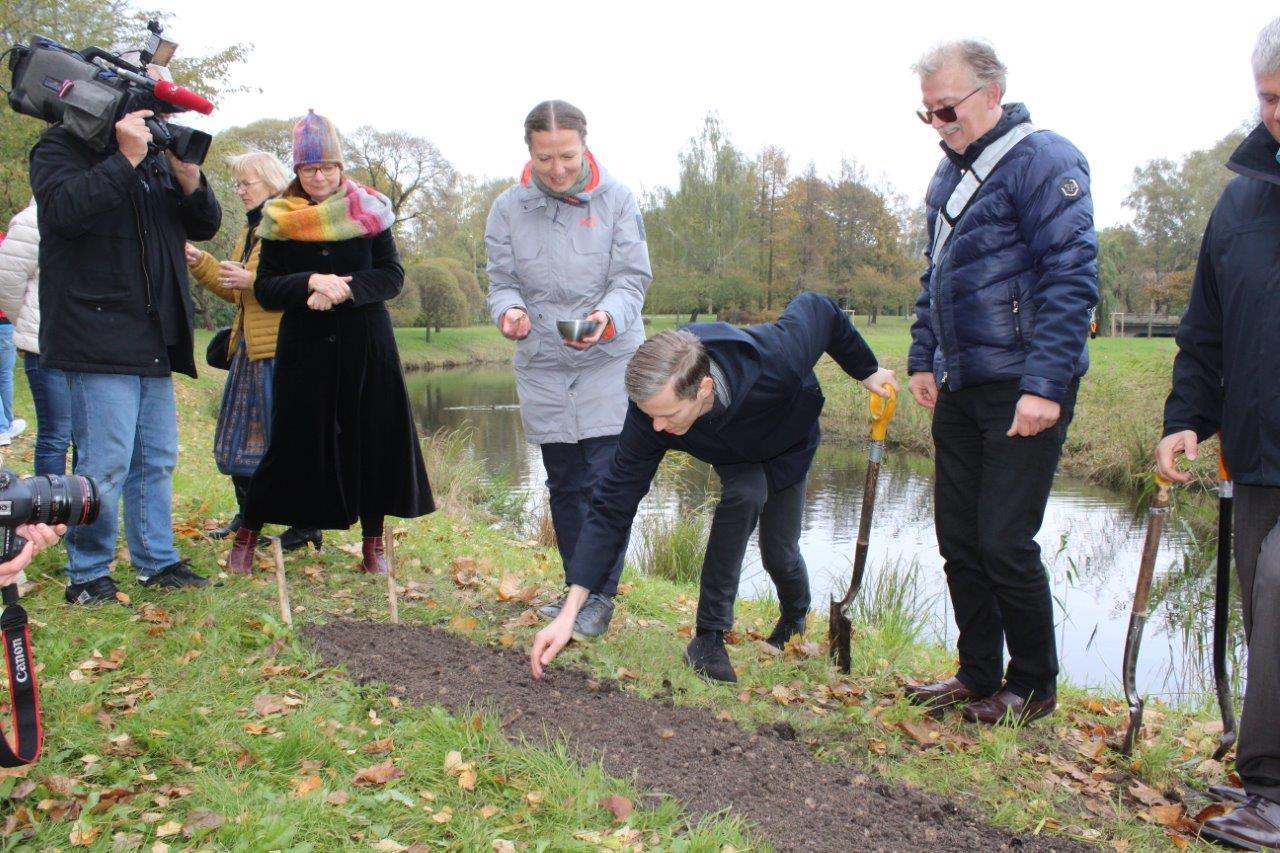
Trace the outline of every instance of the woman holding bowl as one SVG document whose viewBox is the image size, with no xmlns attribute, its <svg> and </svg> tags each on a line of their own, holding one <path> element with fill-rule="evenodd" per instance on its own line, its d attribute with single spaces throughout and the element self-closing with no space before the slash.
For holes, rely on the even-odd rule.
<svg viewBox="0 0 1280 853">
<path fill-rule="evenodd" d="M 345 177 L 339 133 L 329 120 L 310 111 L 293 129 L 294 178 L 282 196 L 265 203 L 258 232 L 263 244 L 253 293 L 264 308 L 282 311 L 276 353 L 271 442 L 250 483 L 243 520 L 228 558 L 228 571 L 250 573 L 258 532 L 266 521 L 335 530 L 360 521 L 363 539 L 361 570 L 386 573 L 383 538 L 384 516 L 417 517 L 435 510 L 386 303 L 401 291 L 404 275 L 391 229 L 395 215 L 386 196 Z"/>
<path fill-rule="evenodd" d="M 562 100 L 538 103 L 524 120 L 524 140 L 530 155 L 519 182 L 495 199 L 486 224 L 490 313 L 503 335 L 517 342 L 513 363 L 526 441 L 539 445 L 547 477 L 552 519 L 562 560 L 567 564 L 573 552 L 596 483 L 608 470 L 628 407 L 623 378 L 628 361 L 645 337 L 641 311 L 652 278 L 643 223 L 632 193 L 603 170 L 586 146 L 587 123 L 582 111 Z M 619 557 L 603 590 L 586 601 L 575 622 L 575 635 L 597 637 L 608 628 L 623 560 Z M 579 338 L 566 340 L 557 327 L 558 321 L 590 320 Z M 563 598 L 539 611 L 549 619 L 558 614 Z"/>
</svg>

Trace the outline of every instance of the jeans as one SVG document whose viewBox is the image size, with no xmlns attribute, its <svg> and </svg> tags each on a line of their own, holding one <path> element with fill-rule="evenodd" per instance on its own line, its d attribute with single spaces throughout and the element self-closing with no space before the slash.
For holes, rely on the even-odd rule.
<svg viewBox="0 0 1280 853">
<path fill-rule="evenodd" d="M 69 527 L 65 541 L 69 559 L 67 571 L 71 583 L 84 583 L 109 574 L 109 565 L 115 555 L 120 499 L 124 498 L 124 526 L 129 552 L 139 578 L 146 578 L 181 560 L 174 543 L 171 513 L 173 470 L 176 464 L 178 439 L 175 397 L 171 378 L 66 371 L 72 407 L 72 432 L 79 455 L 76 473 L 96 479 L 101 503 L 100 514 L 93 524 Z"/>
<path fill-rule="evenodd" d="M 35 406 L 37 432 L 34 457 L 34 473 L 38 475 L 51 474 L 62 475 L 66 473 L 66 453 L 71 444 L 72 420 L 70 393 L 65 375 L 61 370 L 41 366 L 40 355 L 24 351 L 24 368 Z M 75 455 L 73 450 L 73 471 L 75 462 Z"/>
<path fill-rule="evenodd" d="M 1002 646 L 1008 646 L 1009 663 L 1003 679 L 1014 694 L 1044 698 L 1055 694 L 1058 668 L 1050 584 L 1035 538 L 1041 526 L 1054 475 L 1073 412 L 1079 380 L 1072 381 L 1062 402 L 1058 423 L 1032 437 L 1007 437 L 1021 393 L 1016 380 L 941 392 L 931 421 L 935 450 L 935 525 L 959 635 L 959 679 L 972 691 L 992 694 L 1002 687 Z"/>
<path fill-rule="evenodd" d="M 1233 512 L 1236 567 L 1240 583 L 1245 632 L 1248 646 L 1247 675 L 1237 750 L 1236 768 L 1249 794 L 1280 803 L 1280 743 L 1276 734 L 1280 727 L 1280 639 L 1280 621 L 1275 617 L 1280 610 L 1280 488 L 1236 484 Z"/>
<path fill-rule="evenodd" d="M 588 513 L 593 490 L 608 470 L 618 443 L 618 435 L 584 439 L 576 443 L 551 443 L 539 445 L 547 475 L 546 483 L 550 494 L 550 508 L 559 552 L 566 567 L 569 563 Z M 624 565 L 626 549 L 625 544 L 611 568 L 599 593 L 609 596 L 615 595 Z"/>
<path fill-rule="evenodd" d="M 811 601 L 807 569 L 799 548 L 807 479 L 777 491 L 770 489 L 764 465 L 757 462 L 714 466 L 721 483 L 721 496 L 714 512 L 701 573 L 697 620 L 697 629 L 727 631 L 733 627 L 733 610 L 739 585 L 742 565 L 750 536 L 759 524 L 759 545 L 763 567 L 775 585 L 783 620 L 796 622 L 807 614 Z"/>
<path fill-rule="evenodd" d="M 12 404 L 13 396 L 13 374 L 16 358 L 16 351 L 13 338 L 14 328 L 10 322 L 1 322 L 0 327 L 0 432 L 5 432 L 9 430 L 14 417 Z"/>
</svg>

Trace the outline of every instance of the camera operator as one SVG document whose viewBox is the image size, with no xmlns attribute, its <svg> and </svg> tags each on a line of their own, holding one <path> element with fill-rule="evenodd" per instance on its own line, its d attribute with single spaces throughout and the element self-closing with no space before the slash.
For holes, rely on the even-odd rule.
<svg viewBox="0 0 1280 853">
<path fill-rule="evenodd" d="M 172 371 L 196 376 L 192 339 L 193 311 L 184 256 L 185 241 L 213 238 L 220 225 L 221 209 L 198 167 L 156 150 L 146 123 L 150 110 L 129 112 L 115 124 L 115 146 L 96 152 L 58 124 L 46 130 L 30 154 L 30 176 L 38 207 L 42 363 L 65 372 L 72 397 L 72 433 L 79 454 L 76 472 L 96 479 L 103 503 L 96 522 L 74 527 L 65 539 L 69 557 L 67 603 L 92 604 L 118 600 L 109 565 L 115 556 L 118 504 L 123 495 L 126 541 L 139 582 L 146 587 L 171 589 L 206 586 L 209 581 L 191 570 L 174 545 L 171 518 L 172 472 L 177 460 L 178 437 Z M 158 79 L 155 65 L 147 70 Z"/>
</svg>

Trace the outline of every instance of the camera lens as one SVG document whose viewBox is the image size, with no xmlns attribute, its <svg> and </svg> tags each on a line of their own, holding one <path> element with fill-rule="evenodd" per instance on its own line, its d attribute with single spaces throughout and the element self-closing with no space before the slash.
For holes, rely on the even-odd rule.
<svg viewBox="0 0 1280 853">
<path fill-rule="evenodd" d="M 23 481 L 30 487 L 32 503 L 28 521 L 33 523 L 78 525 L 90 523 L 97 519 L 100 503 L 96 485 L 92 479 L 76 475 L 40 475 Z"/>
</svg>

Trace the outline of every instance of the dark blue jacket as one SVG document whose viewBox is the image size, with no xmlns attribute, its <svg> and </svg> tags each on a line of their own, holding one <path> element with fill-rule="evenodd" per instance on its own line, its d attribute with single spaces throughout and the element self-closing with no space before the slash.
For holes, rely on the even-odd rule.
<svg viewBox="0 0 1280 853">
<path fill-rule="evenodd" d="M 1019 380 L 1022 391 L 1053 400 L 1061 400 L 1071 380 L 1084 374 L 1088 365 L 1086 345 L 1091 311 L 1097 300 L 1097 244 L 1086 160 L 1070 142 L 1055 133 L 1040 130 L 1019 142 L 997 165 L 957 223 L 939 258 L 923 273 L 908 361 L 909 373 L 932 370 L 940 386 L 952 390 L 1000 381 Z M 948 149 L 925 194 L 931 255 L 936 218 L 965 172 L 985 147 L 1016 125 L 1031 120 L 1023 104 L 1008 104 L 998 125 L 959 155 Z"/>
<path fill-rule="evenodd" d="M 813 369 L 825 351 L 849 375 L 861 381 L 878 369 L 874 354 L 833 300 L 815 293 L 804 293 L 794 298 L 777 322 L 740 329 L 721 323 L 695 324 L 685 327 L 701 339 L 709 354 L 725 375 L 731 403 L 721 412 L 707 412 L 682 437 L 654 430 L 653 420 L 630 402 L 612 466 L 594 493 L 588 517 L 566 570 L 568 582 L 596 591 L 625 543 L 640 501 L 646 494 L 667 450 L 680 450 L 713 465 L 763 462 L 770 488 L 776 491 L 798 483 L 806 476 L 820 440 L 818 420 L 825 400 Z"/>
<path fill-rule="evenodd" d="M 1223 452 L 1234 481 L 1247 485 L 1280 487 L 1280 297 L 1280 165 L 1274 159 L 1279 145 L 1263 125 L 1259 125 L 1231 156 L 1227 167 L 1238 174 L 1225 188 L 1211 216 L 1201 246 L 1189 303 L 1177 334 L 1178 353 L 1174 361 L 1172 389 L 1164 410 L 1164 435 L 1190 429 L 1203 441 L 1221 430 Z"/>
</svg>

